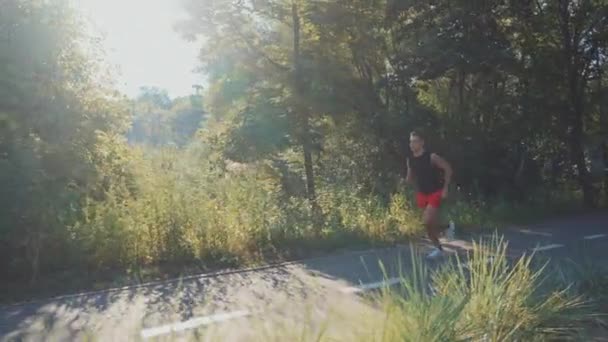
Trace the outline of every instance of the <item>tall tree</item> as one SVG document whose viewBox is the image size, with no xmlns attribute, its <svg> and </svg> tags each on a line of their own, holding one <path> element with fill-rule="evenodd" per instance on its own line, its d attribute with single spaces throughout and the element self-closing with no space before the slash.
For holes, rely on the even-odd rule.
<svg viewBox="0 0 608 342">
<path fill-rule="evenodd" d="M 238 88 L 216 94 L 221 97 L 229 96 L 227 103 L 237 103 L 241 106 L 235 113 L 233 107 L 223 111 L 220 106 L 210 109 L 217 116 L 223 116 L 223 120 L 231 121 L 230 116 L 239 123 L 229 140 L 238 141 L 249 147 L 261 146 L 259 158 L 280 150 L 288 145 L 299 146 L 302 150 L 308 198 L 314 206 L 316 198 L 312 151 L 314 144 L 311 128 L 311 117 L 313 113 L 310 96 L 310 80 L 307 76 L 312 67 L 310 45 L 316 38 L 316 34 L 308 16 L 310 12 L 310 2 L 297 0 L 290 1 L 276 0 L 243 2 L 226 0 L 210 2 L 189 1 L 186 6 L 192 18 L 179 27 L 189 37 L 204 36 L 203 62 L 216 86 L 230 86 L 237 81 L 242 82 Z M 256 137 L 243 131 L 248 127 L 258 127 L 262 117 L 268 117 L 267 123 L 284 130 L 276 132 L 277 138 L 273 147 L 262 141 L 242 141 L 242 137 Z M 247 153 L 242 159 L 255 158 L 256 154 Z M 210 99 L 212 103 L 220 104 L 220 99 Z M 253 120 L 259 124 L 250 125 Z"/>
<path fill-rule="evenodd" d="M 71 235 L 67 227 L 77 218 L 80 202 L 85 196 L 103 192 L 103 179 L 110 177 L 116 180 L 120 177 L 121 161 L 117 159 L 105 159 L 103 154 L 116 149 L 114 137 L 126 127 L 128 119 L 122 103 L 103 76 L 102 69 L 86 51 L 98 51 L 93 39 L 84 35 L 81 24 L 66 2 L 24 1 L 3 0 L 0 18 L 0 91 L 0 187 L 3 192 L 0 207 L 0 244 L 4 252 L 10 253 L 11 257 L 0 261 L 0 268 L 14 273 L 29 266 L 31 282 L 35 281 L 46 260 L 65 256 Z"/>
<path fill-rule="evenodd" d="M 584 195 L 585 204 L 589 206 L 595 206 L 597 201 L 597 191 L 594 187 L 587 165 L 585 151 L 586 136 L 585 121 L 592 111 L 588 106 L 589 100 L 590 84 L 593 74 L 594 64 L 597 60 L 597 53 L 606 47 L 606 40 L 599 37 L 605 36 L 608 23 L 608 5 L 603 1 L 591 1 L 561 0 L 557 1 L 541 1 L 536 3 L 535 15 L 539 17 L 546 37 L 544 42 L 539 39 L 535 42 L 540 46 L 545 46 L 554 53 L 553 57 L 554 73 L 560 75 L 553 87 L 548 87 L 556 94 L 563 93 L 568 100 L 565 107 L 561 112 L 560 122 L 561 129 L 560 134 L 567 142 L 571 162 L 576 168 L 576 176 Z"/>
</svg>

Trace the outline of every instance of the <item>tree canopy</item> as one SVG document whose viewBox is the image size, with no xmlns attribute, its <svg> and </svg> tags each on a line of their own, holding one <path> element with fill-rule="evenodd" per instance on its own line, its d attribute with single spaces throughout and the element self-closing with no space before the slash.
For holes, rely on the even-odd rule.
<svg viewBox="0 0 608 342">
<path fill-rule="evenodd" d="M 340 160 L 351 164 L 333 165 L 339 168 L 354 168 L 359 175 L 350 181 L 362 182 L 370 189 L 383 189 L 390 192 L 403 169 L 408 131 L 416 127 L 425 127 L 433 138 L 433 147 L 446 154 L 457 167 L 456 179 L 459 186 L 491 196 L 521 196 L 548 181 L 561 183 L 574 178 L 584 194 L 585 204 L 592 206 L 597 204 L 601 178 L 590 174 L 585 156 L 606 138 L 605 88 L 607 7 L 606 1 L 491 1 L 487 2 L 453 1 L 227 1 L 208 2 L 190 1 L 185 5 L 192 17 L 179 26 L 186 37 L 203 39 L 201 63 L 210 76 L 209 109 L 225 126 L 225 150 L 227 157 L 257 159 L 280 154 L 287 149 L 302 149 L 308 177 L 313 178 L 312 168 L 326 168 Z M 315 163 L 308 154 L 319 153 Z"/>
</svg>

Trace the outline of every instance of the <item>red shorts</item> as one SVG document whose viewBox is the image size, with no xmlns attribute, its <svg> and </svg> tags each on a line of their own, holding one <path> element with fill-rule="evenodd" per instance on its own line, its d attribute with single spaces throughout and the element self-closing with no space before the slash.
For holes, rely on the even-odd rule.
<svg viewBox="0 0 608 342">
<path fill-rule="evenodd" d="M 421 193 L 420 192 L 416 193 L 416 198 L 418 207 L 423 209 L 429 206 L 435 208 L 439 208 L 441 204 L 442 198 L 442 190 L 429 194 Z"/>
</svg>

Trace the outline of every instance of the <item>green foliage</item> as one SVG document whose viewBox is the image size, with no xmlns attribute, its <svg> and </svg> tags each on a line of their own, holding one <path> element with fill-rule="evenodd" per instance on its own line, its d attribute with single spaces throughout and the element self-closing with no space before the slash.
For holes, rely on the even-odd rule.
<svg viewBox="0 0 608 342">
<path fill-rule="evenodd" d="M 606 103 L 598 95 L 604 93 L 606 38 L 603 2 L 486 3 L 482 5 L 465 1 L 441 1 L 433 3 L 410 1 L 341 1 L 337 2 L 283 1 L 257 1 L 250 6 L 239 2 L 214 2 L 210 8 L 195 1 L 185 3 L 191 18 L 180 25 L 181 31 L 190 38 L 204 35 L 202 64 L 210 75 L 210 112 L 226 126 L 227 148 L 231 157 L 267 158 L 308 138 L 318 156 L 317 167 L 332 164 L 327 174 L 320 174 L 321 182 L 342 172 L 350 172 L 351 180 L 371 191 L 387 196 L 394 191 L 404 165 L 407 131 L 417 126 L 429 128 L 431 148 L 448 157 L 456 169 L 455 181 L 468 192 L 479 191 L 478 195 L 516 200 L 547 182 L 559 187 L 577 181 L 587 205 L 597 204 L 597 190 L 585 163 L 587 136 L 598 133 L 598 121 L 606 122 Z M 295 46 L 293 8 L 299 11 L 300 45 Z M 309 124 L 302 125 L 302 113 L 308 113 Z M 261 139 L 257 132 L 272 133 Z M 290 61 L 299 52 L 301 59 Z"/>
<path fill-rule="evenodd" d="M 382 341 L 453 341 L 476 340 L 502 341 L 509 340 L 548 340 L 573 336 L 581 319 L 590 317 L 584 306 L 584 302 L 580 297 L 569 295 L 565 289 L 552 288 L 544 292 L 537 291 L 546 272 L 531 266 L 532 257 L 526 256 L 513 262 L 508 259 L 506 253 L 506 243 L 495 237 L 490 241 L 484 241 L 475 245 L 469 258 L 450 263 L 433 272 L 413 255 L 412 274 L 402 277 L 402 290 L 385 290 L 381 297 L 386 318 Z"/>
<path fill-rule="evenodd" d="M 357 196 L 353 190 L 336 188 L 331 188 L 322 190 L 319 201 L 329 223 L 342 229 L 350 229 L 358 234 L 362 234 L 366 239 L 388 242 L 398 242 L 407 236 L 413 237 L 422 233 L 421 228 L 422 227 L 417 210 L 413 207 L 410 200 L 401 194 L 395 194 L 388 205 L 384 204 L 381 198 L 374 196 Z"/>
<path fill-rule="evenodd" d="M 125 196 L 126 191 L 114 188 L 108 190 L 102 200 L 90 200 L 86 206 L 83 218 L 70 230 L 77 241 L 76 245 L 86 251 L 86 263 L 95 268 L 120 267 L 132 268 L 163 262 L 191 262 L 196 260 L 238 264 L 260 262 L 265 257 L 278 257 L 289 245 L 316 242 L 336 234 L 383 242 L 394 242 L 415 233 L 419 226 L 414 224 L 414 212 L 403 196 L 396 196 L 389 208 L 383 206 L 374 198 L 358 198 L 349 192 L 327 189 L 320 198 L 321 207 L 326 214 L 322 237 L 313 234 L 313 216 L 306 202 L 294 198 L 284 201 L 279 180 L 264 166 L 227 167 L 213 164 L 203 150 L 204 157 L 193 162 L 193 154 L 173 149 L 146 152 L 146 157 L 138 157 L 135 178 L 136 196 Z M 134 168 L 134 160 L 126 167 Z M 216 171 L 201 172 L 201 169 Z M 163 170 L 156 174 L 152 170 Z"/>
<path fill-rule="evenodd" d="M 120 162 L 114 160 L 106 162 L 107 169 L 102 171 L 95 160 L 109 149 L 116 149 L 115 141 L 111 142 L 103 138 L 123 131 L 128 119 L 121 99 L 117 97 L 100 73 L 103 66 L 95 64 L 90 52 L 95 53 L 97 46 L 81 33 L 81 25 L 70 8 L 63 2 L 4 1 L 1 15 L 0 68 L 0 187 L 4 190 L 0 205 L 0 243 L 6 256 L 1 262 L 2 268 L 11 271 L 26 270 L 33 282 L 41 269 L 59 264 L 67 259 L 70 235 L 67 229 L 79 216 L 81 200 L 88 194 L 99 194 L 106 180 L 122 176 L 116 173 Z"/>
<path fill-rule="evenodd" d="M 166 91 L 156 88 L 149 88 L 143 87 L 139 97 L 131 103 L 133 114 L 133 122 L 127 136 L 131 144 L 143 144 L 151 146 L 176 146 L 183 147 L 190 143 L 194 137 L 196 132 L 201 128 L 205 119 L 205 112 L 203 108 L 202 97 L 198 95 L 173 99 L 170 99 Z"/>
<path fill-rule="evenodd" d="M 511 224 L 525 224 L 538 221 L 548 217 L 563 215 L 575 214 L 585 211 L 581 203 L 581 195 L 571 190 L 564 190 L 538 190 L 530 194 L 528 198 L 519 202 L 514 202 L 506 198 L 485 199 L 467 196 L 460 192 L 452 192 L 451 198 L 444 206 L 443 215 L 446 220 L 450 219 L 455 221 L 462 227 L 466 229 L 495 228 Z"/>
</svg>

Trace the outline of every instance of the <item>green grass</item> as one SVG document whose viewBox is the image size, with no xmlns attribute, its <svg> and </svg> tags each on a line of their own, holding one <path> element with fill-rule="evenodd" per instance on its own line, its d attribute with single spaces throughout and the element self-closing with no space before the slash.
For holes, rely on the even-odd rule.
<svg viewBox="0 0 608 342">
<path fill-rule="evenodd" d="M 570 259 L 552 263 L 548 278 L 549 282 L 552 286 L 561 286 L 568 285 L 570 293 L 580 296 L 585 299 L 593 314 L 588 319 L 583 322 L 583 326 L 588 329 L 581 331 L 581 336 L 579 340 L 591 340 L 592 337 L 603 336 L 608 336 L 608 268 L 602 260 L 592 257 L 593 249 L 585 244 L 573 252 L 582 257 L 576 262 Z"/>
<path fill-rule="evenodd" d="M 402 243 L 425 234 L 420 221 L 421 213 L 414 205 L 411 190 L 393 194 L 388 201 L 373 195 L 363 195 L 353 186 L 321 184 L 318 189 L 318 203 L 322 215 L 315 215 L 306 199 L 285 196 L 280 180 L 262 165 L 231 173 L 222 171 L 208 155 L 203 158 L 177 158 L 169 153 L 153 157 L 136 159 L 134 182 L 129 188 L 119 186 L 108 189 L 101 198 L 85 202 L 76 222 L 60 234 L 48 236 L 42 251 L 42 274 L 33 287 L 26 287 L 28 266 L 16 259 L 13 281 L 0 284 L 0 302 L 92 289 L 100 289 L 234 267 L 251 266 L 318 255 L 344 249 L 366 248 Z M 480 227 L 495 228 L 505 223 L 547 217 L 571 203 L 572 198 L 554 195 L 550 201 L 538 200 L 517 204 L 501 201 L 491 203 L 463 200 L 454 192 L 443 213 L 445 221 L 454 220 L 460 229 L 473 230 Z"/>
<path fill-rule="evenodd" d="M 447 202 L 443 211 L 444 220 L 451 219 L 458 223 L 458 226 L 471 231 L 487 228 L 495 229 L 507 225 L 536 223 L 545 219 L 566 215 L 570 215 L 584 212 L 585 210 L 581 205 L 580 195 L 570 191 L 553 191 L 549 192 L 537 192 L 532 194 L 526 199 L 519 201 L 503 199 L 483 200 L 479 199 L 473 200 L 467 199 L 456 193 Z"/>
<path fill-rule="evenodd" d="M 525 256 L 515 261 L 508 260 L 506 254 L 506 243 L 497 239 L 475 245 L 470 258 L 450 263 L 433 272 L 428 271 L 422 262 L 416 261 L 413 276 L 403 278 L 404 292 L 386 291 L 383 295 L 385 311 L 389 313 L 385 341 L 461 341 L 476 340 L 499 341 L 521 341 L 544 340 L 574 336 L 577 331 L 577 325 L 587 314 L 582 297 L 569 294 L 566 288 L 554 288 L 547 291 L 539 291 L 545 269 L 531 267 L 532 256 Z"/>
<path fill-rule="evenodd" d="M 346 189 L 330 188 L 320 190 L 319 202 L 324 215 L 320 226 L 316 226 L 307 201 L 295 199 L 282 200 L 275 184 L 254 174 L 219 180 L 202 188 L 191 188 L 176 184 L 169 174 L 166 180 L 155 178 L 148 187 L 143 187 L 137 198 L 122 200 L 110 193 L 104 202 L 91 202 L 81 223 L 72 228 L 74 255 L 78 255 L 77 262 L 67 264 L 69 269 L 55 268 L 54 272 L 43 274 L 34 288 L 25 288 L 19 280 L 4 284 L 2 301 L 19 300 L 93 289 L 99 289 L 164 279 L 196 273 L 215 271 L 223 268 L 261 265 L 266 263 L 304 258 L 332 252 L 342 249 L 361 249 L 401 243 L 424 234 L 420 220 L 420 212 L 413 206 L 410 194 L 395 194 L 387 205 L 373 196 L 361 197 Z M 493 214 L 473 204 L 457 202 L 446 210 L 446 219 L 455 219 L 460 229 L 487 225 Z"/>
</svg>

